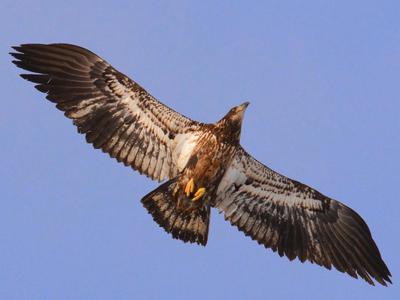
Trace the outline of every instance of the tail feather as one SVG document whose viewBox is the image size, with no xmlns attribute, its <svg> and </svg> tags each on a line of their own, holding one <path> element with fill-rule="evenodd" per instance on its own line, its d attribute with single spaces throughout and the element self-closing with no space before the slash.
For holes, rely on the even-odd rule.
<svg viewBox="0 0 400 300">
<path fill-rule="evenodd" d="M 172 197 L 172 192 L 176 184 L 177 179 L 173 179 L 161 185 L 155 190 L 146 195 L 141 201 L 144 206 L 152 216 L 155 222 L 167 232 L 171 234 L 173 238 L 181 240 L 185 242 L 197 243 L 202 245 L 206 245 L 208 237 L 208 231 L 210 215 L 210 206 L 208 205 L 187 211 L 179 209 L 176 206 L 177 201 Z"/>
</svg>

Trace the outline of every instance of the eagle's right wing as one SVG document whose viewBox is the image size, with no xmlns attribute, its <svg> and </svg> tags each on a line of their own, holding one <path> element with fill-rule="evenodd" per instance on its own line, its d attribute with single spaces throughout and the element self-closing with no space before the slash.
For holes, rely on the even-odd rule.
<svg viewBox="0 0 400 300">
<path fill-rule="evenodd" d="M 47 94 L 47 99 L 56 103 L 57 108 L 65 112 L 65 116 L 72 119 L 79 132 L 85 134 L 88 142 L 108 153 L 119 161 L 152 178 L 160 181 L 167 178 L 173 178 L 182 170 L 197 139 L 196 131 L 199 124 L 178 113 L 159 102 L 135 82 L 115 69 L 103 59 L 86 49 L 77 46 L 66 44 L 27 44 L 12 48 L 18 52 L 10 54 L 18 60 L 12 62 L 21 68 L 37 74 L 21 74 L 22 77 L 35 83 L 38 90 Z"/>
<path fill-rule="evenodd" d="M 386 266 L 366 224 L 356 212 L 338 201 L 328 198 L 317 191 L 299 182 L 292 180 L 273 171 L 262 164 L 252 157 L 241 148 L 239 148 L 231 164 L 228 168 L 218 188 L 215 207 L 224 212 L 225 218 L 247 235 L 266 247 L 278 252 L 280 256 L 285 255 L 291 260 L 297 257 L 303 262 L 307 260 L 330 269 L 332 265 L 341 272 L 345 272 L 354 277 L 360 276 L 368 282 L 373 285 L 371 277 L 383 285 L 390 281 L 391 274 Z"/>
</svg>

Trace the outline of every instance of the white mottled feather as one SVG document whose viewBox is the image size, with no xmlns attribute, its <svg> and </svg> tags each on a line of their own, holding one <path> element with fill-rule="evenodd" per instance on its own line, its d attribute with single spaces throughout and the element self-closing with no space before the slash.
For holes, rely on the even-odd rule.
<svg viewBox="0 0 400 300">
<path fill-rule="evenodd" d="M 196 133 L 192 132 L 187 132 L 189 133 L 184 133 L 176 135 L 173 141 L 173 146 L 174 150 L 172 154 L 173 159 L 177 166 L 179 171 L 182 171 L 186 165 L 196 145 L 199 138 L 199 132 Z"/>
<path fill-rule="evenodd" d="M 258 199 L 265 201 L 271 201 L 279 205 L 285 205 L 295 207 L 300 207 L 312 209 L 322 209 L 322 204 L 320 200 L 313 197 L 316 195 L 314 190 L 306 186 L 300 184 L 300 190 L 296 182 L 271 170 L 246 153 L 243 149 L 239 149 L 231 164 L 228 168 L 218 187 L 217 193 L 218 197 L 217 203 L 225 198 L 232 198 L 235 194 L 244 193 L 251 195 L 251 198 Z"/>
</svg>

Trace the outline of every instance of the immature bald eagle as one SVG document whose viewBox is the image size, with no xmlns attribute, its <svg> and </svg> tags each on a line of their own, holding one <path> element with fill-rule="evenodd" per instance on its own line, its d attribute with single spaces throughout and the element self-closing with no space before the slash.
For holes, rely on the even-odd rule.
<svg viewBox="0 0 400 300">
<path fill-rule="evenodd" d="M 370 284 L 374 284 L 371 277 L 383 285 L 391 282 L 389 270 L 385 264 L 366 224 L 358 214 L 343 204 L 327 197 L 312 188 L 274 172 L 249 155 L 240 145 L 241 126 L 247 102 L 230 110 L 224 118 L 214 124 L 205 124 L 193 121 L 160 103 L 135 82 L 115 69 L 107 62 L 93 53 L 81 47 L 65 44 L 26 44 L 13 48 L 18 52 L 10 54 L 18 60 L 13 61 L 17 66 L 37 74 L 21 74 L 23 78 L 35 83 L 38 90 L 47 94 L 47 99 L 55 103 L 86 137 L 87 142 L 107 153 L 112 157 L 153 179 L 161 181 L 168 180 L 142 199 L 142 203 L 157 223 L 175 238 L 184 241 L 206 245 L 211 207 L 217 208 L 230 222 L 259 243 L 293 260 L 297 257 L 302 262 L 307 260 L 330 269 L 332 265 L 337 269 L 354 277 L 360 276 Z"/>
</svg>

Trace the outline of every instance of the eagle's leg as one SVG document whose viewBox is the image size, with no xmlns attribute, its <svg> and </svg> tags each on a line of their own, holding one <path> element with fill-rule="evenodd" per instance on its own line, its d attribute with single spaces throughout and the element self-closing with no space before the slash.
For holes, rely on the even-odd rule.
<svg viewBox="0 0 400 300">
<path fill-rule="evenodd" d="M 187 183 L 185 187 L 185 193 L 188 198 L 193 192 L 194 190 L 194 180 L 192 177 Z"/>
<path fill-rule="evenodd" d="M 189 197 L 193 194 L 195 186 L 194 180 L 192 177 L 187 183 L 185 187 L 184 191 L 187 197 Z M 206 190 L 204 187 L 200 187 L 193 196 L 192 201 L 197 201 L 205 194 Z"/>
<path fill-rule="evenodd" d="M 198 200 L 205 194 L 206 190 L 203 186 L 202 188 L 199 188 L 194 195 L 193 199 L 192 200 L 192 201 L 196 201 Z"/>
</svg>

